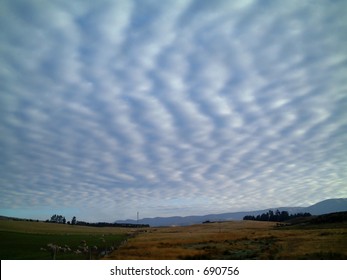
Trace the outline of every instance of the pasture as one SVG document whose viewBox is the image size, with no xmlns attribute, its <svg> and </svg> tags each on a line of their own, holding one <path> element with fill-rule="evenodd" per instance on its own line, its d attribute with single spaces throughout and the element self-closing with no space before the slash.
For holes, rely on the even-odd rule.
<svg viewBox="0 0 347 280">
<path fill-rule="evenodd" d="M 231 259 L 261 259 L 265 260 L 278 259 L 347 259 L 347 223 L 327 224 L 320 226 L 299 226 L 277 227 L 275 222 L 241 221 L 214 223 L 182 227 L 151 228 L 127 242 L 128 243 L 104 258 L 107 259 L 150 259 L 154 260 L 171 259 L 212 259 L 216 260 Z"/>
<path fill-rule="evenodd" d="M 180 260 L 195 259 L 213 259 L 217 260 L 230 259 L 261 259 L 265 260 L 278 259 L 347 259 L 347 222 L 316 225 L 302 225 L 277 227 L 275 222 L 239 221 L 200 224 L 191 226 L 179 227 L 163 227 L 139 229 L 135 228 L 103 228 L 20 221 L 0 220 L 0 256 L 2 260 L 11 259 L 36 259 L 40 260 L 51 259 L 63 260 L 86 259 L 118 259 L 153 260 L 176 259 Z"/>
<path fill-rule="evenodd" d="M 76 226 L 38 222 L 4 220 L 0 220 L 0 259 L 5 260 L 47 260 L 52 259 L 69 260 L 98 259 L 114 250 L 125 241 L 133 229 L 115 228 L 103 228 Z"/>
</svg>

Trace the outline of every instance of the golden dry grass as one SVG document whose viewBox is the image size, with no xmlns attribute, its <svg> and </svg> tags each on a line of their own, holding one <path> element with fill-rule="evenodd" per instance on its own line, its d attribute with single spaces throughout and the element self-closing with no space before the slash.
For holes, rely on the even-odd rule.
<svg viewBox="0 0 347 280">
<path fill-rule="evenodd" d="M 215 223 L 181 227 L 150 228 L 129 239 L 127 243 L 107 257 L 107 259 L 151 259 L 155 260 L 170 259 L 303 259 L 320 258 L 325 259 L 336 258 L 347 258 L 347 227 L 331 228 L 296 228 L 290 227 L 276 228 L 275 223 L 269 222 L 241 221 L 234 222 Z"/>
</svg>

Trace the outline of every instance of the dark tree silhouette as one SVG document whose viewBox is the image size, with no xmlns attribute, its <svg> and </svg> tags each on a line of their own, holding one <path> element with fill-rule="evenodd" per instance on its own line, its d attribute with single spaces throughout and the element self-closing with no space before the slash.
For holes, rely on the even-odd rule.
<svg viewBox="0 0 347 280">
<path fill-rule="evenodd" d="M 49 221 L 49 222 L 56 223 L 61 223 L 65 224 L 66 222 L 66 220 L 64 216 L 55 214 L 56 215 L 53 215 Z"/>
<path fill-rule="evenodd" d="M 257 215 L 256 217 L 251 215 L 244 216 L 243 220 L 247 220 L 266 221 L 273 221 L 282 222 L 293 218 L 302 217 L 307 217 L 312 215 L 309 213 L 305 213 L 289 214 L 288 211 L 283 211 L 281 212 L 277 209 L 275 213 L 271 210 L 270 210 L 266 213 L 260 214 L 262 215 Z"/>
</svg>

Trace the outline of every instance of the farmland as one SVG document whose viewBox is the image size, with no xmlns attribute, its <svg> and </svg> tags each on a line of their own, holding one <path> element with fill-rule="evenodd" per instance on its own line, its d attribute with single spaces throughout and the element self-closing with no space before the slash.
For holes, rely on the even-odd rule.
<svg viewBox="0 0 347 280">
<path fill-rule="evenodd" d="M 347 222 L 335 223 L 315 224 L 284 226 L 279 227 L 275 222 L 241 221 L 219 222 L 180 227 L 155 227 L 142 229 L 132 228 L 102 228 L 54 224 L 39 222 L 0 220 L 0 259 L 72 259 L 133 259 L 137 260 L 146 259 L 152 260 L 161 259 L 257 259 L 347 259 Z M 51 246 L 57 246 L 55 251 L 51 250 Z"/>
<path fill-rule="evenodd" d="M 205 224 L 183 227 L 152 228 L 134 238 L 129 240 L 127 244 L 111 254 L 105 259 L 216 259 L 220 260 L 227 259 L 262 259 L 266 260 L 277 259 L 347 259 L 347 224 L 330 224 L 322 226 L 298 226 L 276 227 L 276 223 L 270 222 L 240 221 L 230 222 Z"/>
<path fill-rule="evenodd" d="M 69 260 L 78 259 L 97 259 L 117 248 L 131 233 L 132 229 L 116 228 L 102 228 L 66 225 L 37 222 L 0 220 L 0 257 L 2 260 L 7 259 L 11 260 L 20 259 L 24 260 L 35 259 L 43 260 L 48 259 L 65 259 Z"/>
</svg>

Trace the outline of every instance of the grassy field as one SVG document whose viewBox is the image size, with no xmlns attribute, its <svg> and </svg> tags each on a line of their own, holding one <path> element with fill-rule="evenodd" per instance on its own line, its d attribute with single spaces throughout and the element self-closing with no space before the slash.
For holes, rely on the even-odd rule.
<svg viewBox="0 0 347 280">
<path fill-rule="evenodd" d="M 324 225 L 323 228 L 315 226 L 276 227 L 276 223 L 268 222 L 244 221 L 204 224 L 185 227 L 150 228 L 145 232 L 128 241 L 127 245 L 123 246 L 106 257 L 106 259 L 220 259 L 262 259 L 266 260 L 279 259 L 347 259 L 347 224 L 338 224 Z"/>
<path fill-rule="evenodd" d="M 53 224 L 47 223 L 4 220 L 0 220 L 0 259 L 37 259 L 41 260 L 50 259 L 133 259 L 137 260 L 146 259 L 152 260 L 173 259 L 266 259 L 347 259 L 347 223 L 336 223 L 317 225 L 275 227 L 276 223 L 271 222 L 241 221 L 203 224 L 183 227 L 164 227 L 140 229 L 130 228 L 101 228 Z"/>
<path fill-rule="evenodd" d="M 65 260 L 84 259 L 98 259 L 114 250 L 128 238 L 133 229 L 118 228 L 102 228 L 66 225 L 37 222 L 18 221 L 6 220 L 0 220 L 0 259 L 5 260 L 28 260 L 32 259 L 36 260 L 57 259 Z"/>
</svg>

